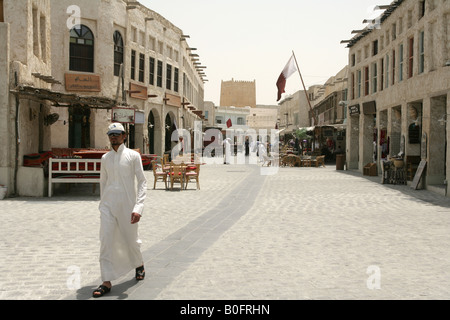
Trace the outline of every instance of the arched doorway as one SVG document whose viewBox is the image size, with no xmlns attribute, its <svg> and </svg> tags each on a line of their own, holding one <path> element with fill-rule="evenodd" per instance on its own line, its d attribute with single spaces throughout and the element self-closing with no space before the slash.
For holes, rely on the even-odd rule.
<svg viewBox="0 0 450 320">
<path fill-rule="evenodd" d="M 79 106 L 73 106 L 69 108 L 69 139 L 68 148 L 90 148 L 90 109 Z"/>
<path fill-rule="evenodd" d="M 172 133 L 175 129 L 176 130 L 174 122 L 174 117 L 172 117 L 170 113 L 167 113 L 166 117 L 165 118 L 165 152 L 170 152 L 172 148 L 172 143 L 171 139 Z"/>
<path fill-rule="evenodd" d="M 148 133 L 149 153 L 151 154 L 155 154 L 155 117 L 153 113 L 153 111 L 150 111 L 148 119 Z"/>
</svg>

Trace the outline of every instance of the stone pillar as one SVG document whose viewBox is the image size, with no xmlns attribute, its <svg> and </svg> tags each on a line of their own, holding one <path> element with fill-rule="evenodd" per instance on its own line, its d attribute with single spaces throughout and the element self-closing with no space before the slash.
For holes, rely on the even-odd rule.
<svg viewBox="0 0 450 320">
<path fill-rule="evenodd" d="M 360 116 L 358 115 L 348 115 L 347 121 L 348 121 L 347 131 L 346 138 L 346 161 L 348 169 L 358 169 L 359 149 L 359 132 L 360 120 L 359 122 Z"/>
<path fill-rule="evenodd" d="M 13 133 L 14 129 L 10 120 L 10 96 L 9 92 L 10 84 L 10 69 L 9 65 L 10 57 L 10 25 L 7 23 L 0 23 L 0 43 L 3 43 L 0 47 L 0 68 L 0 77 L 3 81 L 0 81 L 0 139 L 2 142 L 2 151 L 0 154 L 0 183 L 8 187 L 8 191 L 12 190 L 12 175 L 11 153 L 14 149 L 12 145 Z"/>
</svg>

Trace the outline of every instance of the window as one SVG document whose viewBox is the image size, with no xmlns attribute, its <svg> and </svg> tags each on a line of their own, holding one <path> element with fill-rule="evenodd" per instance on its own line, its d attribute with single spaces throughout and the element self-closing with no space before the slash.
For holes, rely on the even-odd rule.
<svg viewBox="0 0 450 320">
<path fill-rule="evenodd" d="M 150 85 L 154 85 L 155 67 L 155 59 L 152 57 L 150 57 L 149 60 L 149 83 Z"/>
<path fill-rule="evenodd" d="M 424 72 L 424 64 L 425 60 L 424 53 L 424 31 L 422 31 L 420 32 L 419 45 L 419 74 Z"/>
<path fill-rule="evenodd" d="M 369 94 L 369 67 L 365 67 L 364 78 L 364 94 L 367 95 Z"/>
<path fill-rule="evenodd" d="M 120 33 L 121 32 L 115 31 L 113 35 L 114 47 L 114 75 L 116 76 L 120 76 L 120 65 L 123 64 L 124 58 L 124 44 L 123 39 Z"/>
<path fill-rule="evenodd" d="M 414 50 L 414 38 L 410 38 L 409 40 L 408 57 L 408 76 L 410 79 L 413 75 Z"/>
<path fill-rule="evenodd" d="M 357 97 L 359 98 L 361 97 L 361 93 L 362 77 L 361 70 L 358 70 L 357 73 L 357 80 L 358 84 L 357 91 Z"/>
<path fill-rule="evenodd" d="M 400 83 L 403 79 L 403 67 L 404 63 L 403 62 L 404 52 L 404 48 L 403 44 L 400 44 L 399 51 L 399 81 Z"/>
<path fill-rule="evenodd" d="M 353 72 L 351 75 L 351 99 L 355 99 L 355 75 Z M 310 98 L 310 100 L 314 100 L 312 99 Z"/>
<path fill-rule="evenodd" d="M 132 41 L 136 43 L 138 40 L 137 31 L 136 27 L 132 26 L 131 29 L 131 37 Z"/>
<path fill-rule="evenodd" d="M 145 64 L 145 55 L 141 53 L 139 55 L 139 82 L 144 82 L 144 78 Z"/>
<path fill-rule="evenodd" d="M 392 52 L 392 73 L 391 80 L 392 78 L 391 84 L 394 85 L 395 83 L 395 76 L 396 60 L 396 52 L 394 49 Z"/>
<path fill-rule="evenodd" d="M 41 52 L 41 58 L 45 63 L 47 59 L 47 48 L 46 44 L 47 40 L 47 29 L 46 24 L 47 24 L 45 16 L 41 15 L 40 20 L 40 32 Z"/>
<path fill-rule="evenodd" d="M 136 52 L 137 51 L 133 50 L 131 52 L 131 74 L 130 76 L 134 81 L 135 77 L 135 72 L 136 56 Z"/>
<path fill-rule="evenodd" d="M 156 44 L 156 39 L 154 37 L 150 36 L 149 37 L 149 48 L 150 50 L 155 51 L 156 46 L 155 42 Z"/>
<path fill-rule="evenodd" d="M 93 34 L 89 28 L 83 25 L 78 25 L 70 30 L 70 56 L 69 69 L 73 71 L 88 72 L 94 72 L 94 38 Z"/>
<path fill-rule="evenodd" d="M 411 28 L 413 22 L 412 19 L 412 11 L 410 10 L 408 10 L 407 17 L 407 28 Z"/>
<path fill-rule="evenodd" d="M 376 41 L 373 41 L 373 54 L 371 55 L 375 56 L 378 52 L 378 40 L 374 40 Z"/>
<path fill-rule="evenodd" d="M 169 64 L 167 64 L 166 67 L 166 89 L 171 90 L 172 76 L 172 66 Z"/>
<path fill-rule="evenodd" d="M 419 19 L 421 19 L 425 14 L 425 1 L 420 1 L 419 4 Z"/>
<path fill-rule="evenodd" d="M 3 0 L 0 0 L 0 22 L 4 22 L 4 18 L 3 9 L 4 5 L 3 7 Z"/>
<path fill-rule="evenodd" d="M 174 90 L 175 92 L 179 92 L 179 70 L 180 69 L 176 68 L 174 70 Z"/>
<path fill-rule="evenodd" d="M 381 75 L 380 84 L 380 90 L 381 92 L 384 88 L 384 74 L 385 76 L 384 61 L 385 61 L 383 57 L 380 62 L 381 68 L 381 72 L 380 77 Z"/>
<path fill-rule="evenodd" d="M 375 93 L 377 92 L 377 63 L 373 63 L 372 66 L 372 92 Z"/>
<path fill-rule="evenodd" d="M 157 65 L 157 86 L 162 88 L 162 80 L 163 66 L 163 62 L 158 60 Z"/>
<path fill-rule="evenodd" d="M 237 125 L 244 125 L 245 124 L 244 119 L 245 118 L 239 117 L 237 119 Z"/>
<path fill-rule="evenodd" d="M 386 73 L 385 82 L 385 88 L 388 88 L 389 86 L 389 82 L 390 76 L 389 71 L 390 73 L 390 59 L 389 55 L 386 55 L 385 59 L 386 65 L 385 69 Z"/>
<path fill-rule="evenodd" d="M 356 58 L 355 54 L 352 54 L 351 59 L 351 66 L 355 66 L 356 62 Z"/>
<path fill-rule="evenodd" d="M 39 47 L 39 43 L 38 24 L 38 9 L 33 7 L 32 12 L 33 33 L 33 50 L 34 54 L 36 57 L 40 57 Z"/>
</svg>

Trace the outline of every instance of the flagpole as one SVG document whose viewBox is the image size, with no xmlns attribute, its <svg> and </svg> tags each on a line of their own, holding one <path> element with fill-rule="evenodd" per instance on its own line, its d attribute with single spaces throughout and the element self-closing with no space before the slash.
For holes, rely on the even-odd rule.
<svg viewBox="0 0 450 320">
<path fill-rule="evenodd" d="M 315 125 L 318 125 L 318 122 L 314 111 L 311 105 L 310 99 L 309 99 L 307 91 L 301 74 L 294 51 L 292 51 L 297 68 L 299 74 L 304 90 L 306 97 L 307 100 L 313 117 L 314 117 Z"/>
</svg>

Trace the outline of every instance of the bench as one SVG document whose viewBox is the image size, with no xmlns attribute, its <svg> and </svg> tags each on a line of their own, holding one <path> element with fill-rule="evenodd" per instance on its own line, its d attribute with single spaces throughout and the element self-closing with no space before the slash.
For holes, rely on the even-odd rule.
<svg viewBox="0 0 450 320">
<path fill-rule="evenodd" d="M 100 182 L 100 173 L 101 159 L 61 159 L 49 158 L 48 196 L 52 198 L 52 183 L 93 183 L 95 192 L 95 184 Z"/>
</svg>

